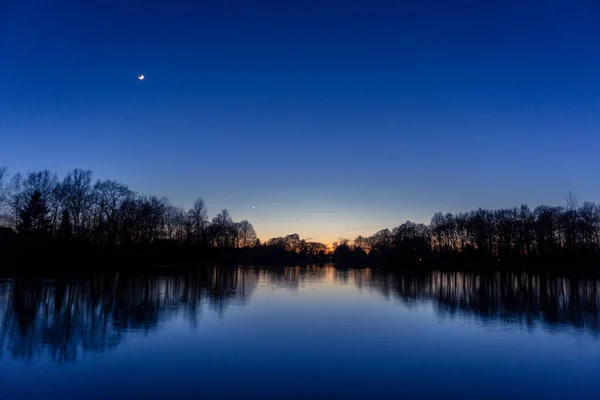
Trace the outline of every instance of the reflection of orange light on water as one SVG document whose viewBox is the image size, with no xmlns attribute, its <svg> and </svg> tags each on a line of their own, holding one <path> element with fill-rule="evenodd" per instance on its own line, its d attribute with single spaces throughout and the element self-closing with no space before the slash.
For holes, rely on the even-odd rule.
<svg viewBox="0 0 600 400">
<path fill-rule="evenodd" d="M 326 266 L 325 269 L 325 275 L 324 277 L 326 281 L 330 283 L 334 283 L 335 281 L 335 273 L 336 271 L 334 267 L 332 266 Z"/>
</svg>

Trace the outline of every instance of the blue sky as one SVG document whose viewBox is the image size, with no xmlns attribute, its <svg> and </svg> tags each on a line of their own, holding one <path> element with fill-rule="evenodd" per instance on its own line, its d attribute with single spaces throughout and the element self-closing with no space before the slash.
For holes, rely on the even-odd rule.
<svg viewBox="0 0 600 400">
<path fill-rule="evenodd" d="M 182 1 L 56 1 L 10 0 L 0 5 L 0 163 L 13 172 L 47 168 L 62 174 L 75 167 L 93 170 L 96 178 L 115 178 L 140 192 L 169 197 L 174 204 L 189 206 L 198 195 L 206 199 L 211 215 L 227 207 L 235 219 L 250 219 L 262 238 L 293 233 L 327 242 L 396 225 L 409 219 L 427 223 L 434 211 L 455 212 L 476 208 L 563 203 L 570 189 L 582 200 L 599 201 L 600 143 L 600 6 L 585 0 L 561 1 L 249 1 L 196 2 Z"/>
</svg>

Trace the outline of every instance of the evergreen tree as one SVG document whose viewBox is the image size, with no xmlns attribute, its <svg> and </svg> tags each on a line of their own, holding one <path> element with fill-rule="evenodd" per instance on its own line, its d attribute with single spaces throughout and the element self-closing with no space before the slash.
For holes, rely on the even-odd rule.
<svg viewBox="0 0 600 400">
<path fill-rule="evenodd" d="M 68 210 L 63 210 L 58 234 L 58 237 L 65 240 L 69 240 L 72 236 L 72 229 L 70 219 L 70 214 Z"/>
<path fill-rule="evenodd" d="M 31 196 L 27 205 L 19 211 L 19 219 L 18 228 L 19 232 L 43 234 L 50 232 L 50 223 L 49 210 L 43 197 L 40 191 L 36 190 Z"/>
</svg>

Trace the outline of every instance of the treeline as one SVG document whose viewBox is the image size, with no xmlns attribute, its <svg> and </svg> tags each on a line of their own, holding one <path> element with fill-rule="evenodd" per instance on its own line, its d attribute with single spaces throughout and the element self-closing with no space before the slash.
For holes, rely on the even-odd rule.
<svg viewBox="0 0 600 400">
<path fill-rule="evenodd" d="M 563 207 L 539 206 L 532 210 L 527 206 L 495 210 L 481 209 L 464 213 L 450 214 L 436 213 L 428 225 L 408 221 L 392 229 L 385 229 L 367 237 L 360 236 L 351 241 L 345 239 L 335 243 L 332 250 L 322 243 L 305 240 L 294 234 L 261 242 L 249 220 L 235 222 L 227 210 L 223 210 L 210 221 L 205 202 L 199 197 L 188 210 L 170 203 L 168 199 L 136 193 L 123 184 L 112 180 L 92 180 L 92 172 L 76 169 L 59 179 L 57 175 L 46 170 L 8 176 L 5 169 L 0 169 L 0 221 L 5 228 L 0 228 L 0 252 L 17 254 L 34 254 L 42 251 L 29 251 L 32 244 L 46 244 L 45 251 L 67 249 L 70 253 L 100 248 L 103 254 L 125 250 L 144 255 L 152 262 L 205 259 L 209 261 L 233 261 L 237 263 L 277 264 L 333 261 L 341 264 L 358 265 L 401 265 L 487 263 L 514 265 L 521 263 L 553 264 L 558 263 L 588 264 L 600 261 L 600 206 L 589 202 L 580 203 L 570 193 Z"/>
<path fill-rule="evenodd" d="M 274 259 L 284 262 L 315 261 L 325 258 L 327 249 L 324 244 L 302 240 L 295 234 L 261 243 L 251 223 L 246 220 L 235 222 L 225 208 L 210 221 L 205 203 L 200 196 L 189 210 L 174 205 L 165 197 L 150 196 L 137 193 L 130 189 L 126 185 L 113 180 L 92 180 L 92 171 L 76 169 L 66 174 L 62 180 L 56 174 L 46 170 L 8 176 L 5 168 L 0 168 L 0 227 L 0 250 L 9 251 L 20 245 L 21 249 L 46 244 L 45 251 L 68 248 L 70 252 L 81 249 L 124 250 L 136 249 L 153 257 L 166 254 L 172 258 L 221 258 L 232 260 L 260 261 L 264 259 Z"/>
<path fill-rule="evenodd" d="M 539 206 L 532 210 L 527 206 L 493 210 L 479 208 L 471 212 L 452 214 L 435 213 L 429 225 L 407 222 L 391 230 L 384 229 L 368 237 L 359 236 L 351 242 L 345 239 L 334 245 L 334 259 L 342 262 L 359 263 L 363 262 L 374 263 L 413 263 L 442 262 L 463 264 L 467 262 L 502 262 L 516 264 L 525 262 L 558 263 L 580 263 L 600 261 L 600 205 L 589 202 L 579 203 L 573 195 L 569 193 L 564 206 Z"/>
<path fill-rule="evenodd" d="M 170 239 L 184 242 L 221 247 L 242 247 L 256 245 L 257 237 L 253 227 L 248 221 L 234 222 L 226 209 L 222 211 L 209 223 L 206 205 L 202 198 L 198 198 L 191 209 L 185 210 L 170 203 L 166 197 L 147 196 L 136 193 L 123 184 L 112 180 L 102 180 L 92 181 L 92 172 L 76 169 L 59 180 L 57 175 L 47 170 L 28 173 L 24 176 L 18 173 L 2 185 L 1 205 L 4 225 L 12 227 L 20 234 L 32 237 L 82 241 L 105 246 L 125 246 L 133 244 L 150 244 L 161 239 Z"/>
</svg>

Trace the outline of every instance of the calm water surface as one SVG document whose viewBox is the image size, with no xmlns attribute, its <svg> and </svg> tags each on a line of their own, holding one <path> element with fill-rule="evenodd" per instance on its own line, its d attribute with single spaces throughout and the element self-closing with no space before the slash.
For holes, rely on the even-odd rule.
<svg viewBox="0 0 600 400">
<path fill-rule="evenodd" d="M 473 274 L 432 272 L 419 275 L 394 274 L 371 270 L 341 270 L 330 267 L 295 267 L 274 269 L 251 267 L 228 268 L 208 267 L 192 273 L 140 275 L 111 274 L 83 280 L 0 280 L 0 399 L 119 399 L 340 398 L 489 398 L 598 399 L 600 395 L 600 282 L 523 274 Z"/>
</svg>

